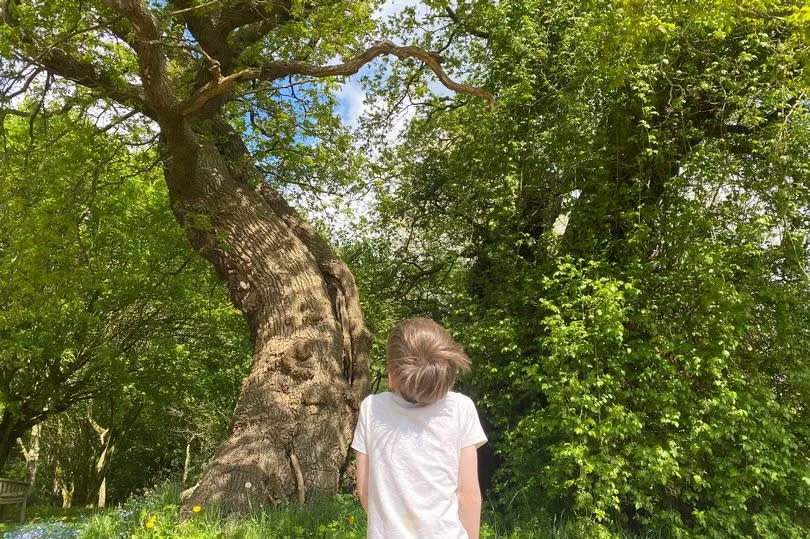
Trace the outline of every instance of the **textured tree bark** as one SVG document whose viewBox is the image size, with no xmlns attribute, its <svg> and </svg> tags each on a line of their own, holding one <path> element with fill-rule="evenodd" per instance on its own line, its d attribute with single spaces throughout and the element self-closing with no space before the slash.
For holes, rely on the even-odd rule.
<svg viewBox="0 0 810 539">
<path fill-rule="evenodd" d="M 165 174 L 174 213 L 194 248 L 209 260 L 227 283 L 233 303 L 246 315 L 253 345 L 253 360 L 231 420 L 230 435 L 217 451 L 192 495 L 185 500 L 184 508 L 217 504 L 226 511 L 291 500 L 308 500 L 320 493 L 336 493 L 346 466 L 350 439 L 360 400 L 367 393 L 370 334 L 364 325 L 355 283 L 350 271 L 331 249 L 261 178 L 240 138 L 224 120 L 217 118 L 193 126 L 186 121 L 163 128 Z"/>
<path fill-rule="evenodd" d="M 184 463 L 182 481 L 181 485 L 185 488 L 187 484 L 188 480 L 189 473 L 191 461 L 191 449 L 193 438 L 188 440 L 186 446 Z"/>
<path fill-rule="evenodd" d="M 95 463 L 97 494 L 96 502 L 95 506 L 103 509 L 106 505 L 106 491 L 107 483 L 106 483 L 110 462 L 115 451 L 116 447 L 117 432 L 113 429 L 107 429 L 102 437 L 102 444 L 101 451 Z"/>
<path fill-rule="evenodd" d="M 41 423 L 32 427 L 30 438 L 29 447 L 25 446 L 21 438 L 18 438 L 17 441 L 21 447 L 22 452 L 26 462 L 26 476 L 25 480 L 29 485 L 29 494 L 33 492 L 39 463 L 40 449 Z"/>
<path fill-rule="evenodd" d="M 57 443 L 55 454 L 51 456 L 54 467 L 54 473 L 52 489 L 53 494 L 61 496 L 62 502 L 62 508 L 67 509 L 71 508 L 75 490 L 75 483 L 72 479 L 70 482 L 65 481 L 64 470 L 62 464 L 62 459 L 61 446 Z M 61 418 L 56 417 L 57 429 L 56 439 L 61 440 L 64 427 Z"/>
</svg>

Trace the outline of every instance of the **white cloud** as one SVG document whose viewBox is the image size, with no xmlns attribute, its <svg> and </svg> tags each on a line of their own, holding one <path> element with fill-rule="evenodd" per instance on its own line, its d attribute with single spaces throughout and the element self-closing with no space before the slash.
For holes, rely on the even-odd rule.
<svg viewBox="0 0 810 539">
<path fill-rule="evenodd" d="M 416 11 L 417 14 L 423 14 L 427 12 L 427 7 L 422 2 L 413 0 L 389 0 L 384 3 L 374 12 L 373 17 L 375 20 L 382 21 L 400 13 L 405 9 L 412 6 Z"/>
<path fill-rule="evenodd" d="M 365 110 L 365 93 L 362 87 L 356 80 L 351 79 L 344 83 L 337 95 L 339 105 L 339 112 L 341 117 L 345 123 L 352 127 L 356 127 L 359 119 Z"/>
</svg>

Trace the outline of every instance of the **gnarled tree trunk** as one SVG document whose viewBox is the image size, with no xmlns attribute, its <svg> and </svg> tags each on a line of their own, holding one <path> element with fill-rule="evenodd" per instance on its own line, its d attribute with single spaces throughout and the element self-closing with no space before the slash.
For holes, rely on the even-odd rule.
<svg viewBox="0 0 810 539">
<path fill-rule="evenodd" d="M 193 494 L 185 501 L 185 506 L 217 504 L 228 510 L 294 499 L 306 501 L 316 494 L 336 492 L 346 465 L 352 431 L 360 400 L 366 392 L 370 335 L 364 325 L 356 287 L 350 271 L 330 247 L 271 189 L 260 181 L 260 176 L 240 138 L 224 120 L 217 118 L 194 126 L 187 120 L 163 130 L 167 181 L 173 210 L 193 246 L 214 265 L 219 275 L 227 282 L 233 303 L 246 315 L 253 344 L 253 360 L 233 415 L 228 439 L 221 445 Z"/>
</svg>

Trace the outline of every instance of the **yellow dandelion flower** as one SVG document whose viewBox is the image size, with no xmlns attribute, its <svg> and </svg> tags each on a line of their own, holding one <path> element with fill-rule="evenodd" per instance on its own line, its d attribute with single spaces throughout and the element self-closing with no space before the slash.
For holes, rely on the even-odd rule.
<svg viewBox="0 0 810 539">
<path fill-rule="evenodd" d="M 145 527 L 150 529 L 154 527 L 156 521 L 156 517 L 157 516 L 153 515 L 145 522 Z"/>
<path fill-rule="evenodd" d="M 199 513 L 201 510 L 202 509 L 201 506 L 197 505 L 195 505 L 194 507 L 193 505 L 192 511 L 195 513 Z"/>
<path fill-rule="evenodd" d="M 351 525 L 355 524 L 356 520 L 356 518 L 354 515 L 350 515 L 348 519 L 349 524 Z"/>
</svg>

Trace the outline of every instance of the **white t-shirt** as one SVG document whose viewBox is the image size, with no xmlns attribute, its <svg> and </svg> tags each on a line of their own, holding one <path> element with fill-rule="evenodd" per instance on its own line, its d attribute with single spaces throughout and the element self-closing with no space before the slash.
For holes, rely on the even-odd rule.
<svg viewBox="0 0 810 539">
<path fill-rule="evenodd" d="M 367 396 L 362 403 L 352 445 L 353 449 L 368 455 L 368 538 L 400 539 L 417 538 L 466 539 L 468 536 L 459 519 L 457 493 L 460 452 L 462 448 L 471 445 L 481 446 L 487 441 L 472 400 L 467 396 L 451 391 L 437 402 L 424 406 L 411 403 L 396 393 L 389 392 Z"/>
</svg>

